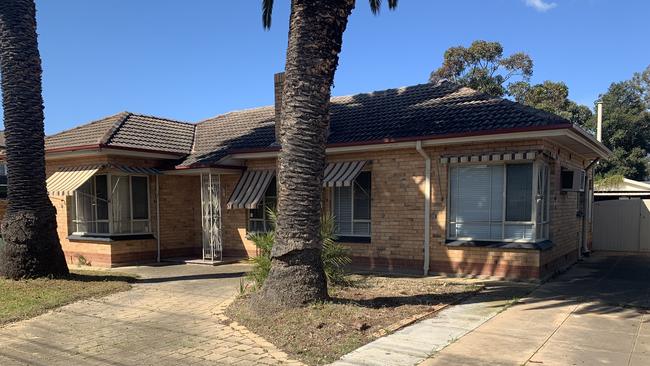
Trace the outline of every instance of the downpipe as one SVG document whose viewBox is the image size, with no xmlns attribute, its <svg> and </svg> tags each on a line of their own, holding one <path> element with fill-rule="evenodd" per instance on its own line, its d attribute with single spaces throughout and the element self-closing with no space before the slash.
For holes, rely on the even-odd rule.
<svg viewBox="0 0 650 366">
<path fill-rule="evenodd" d="M 584 255 L 588 256 L 590 252 L 587 246 L 587 220 L 588 218 L 593 222 L 593 193 L 588 187 L 584 187 L 585 189 L 585 198 L 583 210 L 582 231 L 582 243 L 580 243 L 580 249 L 578 253 L 578 260 L 582 259 Z M 599 157 L 590 162 L 585 169 L 586 175 L 588 175 L 589 170 L 592 169 L 593 171 L 593 166 L 599 161 Z M 592 171 L 592 186 L 593 184 L 594 175 Z M 592 239 L 593 237 L 593 226 L 592 228 Z M 591 205 L 591 210 L 589 210 L 589 205 Z M 585 183 L 589 180 L 585 179 Z M 589 217 L 587 215 L 587 213 L 590 213 Z"/>
<path fill-rule="evenodd" d="M 429 274 L 430 260 L 430 233 L 431 229 L 430 225 L 431 221 L 430 219 L 431 215 L 431 157 L 422 149 L 422 141 L 418 140 L 416 143 L 416 151 L 425 159 L 425 190 L 424 194 L 425 198 L 424 223 L 424 239 L 423 250 L 424 248 L 423 275 L 426 276 Z"/>
</svg>

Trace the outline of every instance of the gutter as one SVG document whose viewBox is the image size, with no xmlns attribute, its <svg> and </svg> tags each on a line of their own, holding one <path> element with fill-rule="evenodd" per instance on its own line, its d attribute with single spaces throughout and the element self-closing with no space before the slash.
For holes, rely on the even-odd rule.
<svg viewBox="0 0 650 366">
<path fill-rule="evenodd" d="M 424 256 L 423 275 L 426 276 L 429 274 L 430 260 L 430 233 L 431 229 L 430 225 L 431 207 L 431 157 L 422 149 L 422 141 L 418 140 L 415 145 L 416 151 L 425 159 L 425 190 L 424 194 L 425 198 L 424 223 Z"/>
</svg>

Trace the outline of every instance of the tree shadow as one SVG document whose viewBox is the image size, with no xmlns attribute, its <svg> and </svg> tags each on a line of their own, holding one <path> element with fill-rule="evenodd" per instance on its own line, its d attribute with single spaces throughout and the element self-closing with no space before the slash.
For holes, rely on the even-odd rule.
<svg viewBox="0 0 650 366">
<path fill-rule="evenodd" d="M 73 281 L 84 282 L 122 282 L 133 283 L 137 282 L 137 277 L 132 275 L 124 274 L 101 273 L 86 274 L 77 272 L 72 272 L 67 276 L 61 278 L 61 279 Z"/>
<path fill-rule="evenodd" d="M 415 306 L 419 305 L 426 306 L 432 306 L 454 302 L 468 294 L 414 294 L 416 295 L 394 296 L 381 296 L 368 299 L 348 299 L 335 296 L 331 298 L 332 303 L 348 305 L 349 304 L 355 305 L 366 308 L 378 309 L 387 308 L 393 308 L 410 305 Z"/>
</svg>

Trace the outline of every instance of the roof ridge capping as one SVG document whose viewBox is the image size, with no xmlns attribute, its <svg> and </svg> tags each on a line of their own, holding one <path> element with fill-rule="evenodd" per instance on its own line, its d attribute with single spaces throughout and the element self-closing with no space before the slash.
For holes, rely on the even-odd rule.
<svg viewBox="0 0 650 366">
<path fill-rule="evenodd" d="M 491 97 L 474 89 L 467 87 L 462 86 L 456 83 L 450 81 L 446 79 L 444 79 L 434 83 L 428 82 L 389 88 L 377 90 L 366 92 L 362 92 L 351 94 L 334 96 L 330 97 L 333 102 L 337 99 L 352 98 L 362 96 L 370 96 L 378 94 L 385 94 L 389 92 L 402 92 L 411 89 L 428 87 L 439 88 L 446 88 L 450 89 L 457 88 L 453 91 L 457 91 L 465 89 L 474 93 L 485 96 L 490 98 L 494 98 L 496 97 Z"/>
<path fill-rule="evenodd" d="M 122 114 L 118 120 L 101 136 L 98 142 L 101 145 L 106 145 L 124 123 L 133 113 L 125 111 L 119 114 Z"/>
<path fill-rule="evenodd" d="M 76 126 L 71 128 L 65 129 L 63 130 L 50 135 L 46 135 L 46 139 L 49 138 L 55 137 L 62 134 L 80 129 L 90 125 L 102 122 L 112 118 L 116 118 L 121 116 L 122 114 L 126 114 L 131 113 L 127 111 L 123 111 L 111 115 L 100 118 L 97 119 L 90 122 L 79 125 Z"/>
<path fill-rule="evenodd" d="M 132 113 L 128 112 L 133 116 L 135 116 L 147 118 L 156 119 L 164 121 L 176 123 L 180 124 L 196 126 L 196 123 L 184 121 L 179 120 L 165 117 L 161 117 L 153 115 L 148 114 L 136 113 Z"/>
<path fill-rule="evenodd" d="M 229 111 L 206 118 L 203 119 L 193 124 L 197 126 L 205 122 L 207 122 L 215 120 L 215 119 L 238 113 L 251 112 L 265 109 L 272 108 L 275 106 L 273 105 L 266 105 L 264 106 L 252 107 Z"/>
</svg>

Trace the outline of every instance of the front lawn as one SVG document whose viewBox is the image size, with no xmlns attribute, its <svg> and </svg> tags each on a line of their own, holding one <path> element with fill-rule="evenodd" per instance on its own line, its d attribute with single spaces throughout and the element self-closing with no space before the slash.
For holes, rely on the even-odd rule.
<svg viewBox="0 0 650 366">
<path fill-rule="evenodd" d="M 105 271 L 73 271 L 67 279 L 49 279 L 45 278 L 24 280 L 17 281 L 0 278 L 0 325 L 36 316 L 52 309 L 83 299 L 105 296 L 109 294 L 130 289 L 130 282 L 134 282 L 134 277 L 122 274 L 112 273 Z"/>
<path fill-rule="evenodd" d="M 354 285 L 345 287 L 336 287 L 330 288 L 331 301 L 303 308 L 280 311 L 271 310 L 264 314 L 257 314 L 248 307 L 247 295 L 241 296 L 226 310 L 226 315 L 277 346 L 293 357 L 311 365 L 320 365 L 335 361 L 343 355 L 401 327 L 420 319 L 445 306 L 480 290 L 482 286 L 462 280 L 438 280 L 430 278 L 388 277 L 351 275 Z"/>
</svg>

